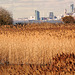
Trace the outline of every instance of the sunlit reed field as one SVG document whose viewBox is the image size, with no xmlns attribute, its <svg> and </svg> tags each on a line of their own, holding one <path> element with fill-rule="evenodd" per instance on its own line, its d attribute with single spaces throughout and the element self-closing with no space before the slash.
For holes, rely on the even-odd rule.
<svg viewBox="0 0 75 75">
<path fill-rule="evenodd" d="M 34 24 L 20 25 L 14 25 L 16 26 L 10 25 L 1 25 L 0 28 L 0 75 L 75 75 L 75 24 L 57 24 L 43 23 L 39 24 L 39 23 L 36 24 L 32 23 Z"/>
<path fill-rule="evenodd" d="M 73 53 L 63 53 L 63 52 L 60 54 L 55 55 L 52 59 L 52 62 L 51 63 L 43 64 L 21 64 L 17 65 L 19 64 L 15 65 L 17 64 L 11 64 L 5 63 L 4 65 L 0 65 L 0 75 L 75 75 L 75 54 Z"/>
<path fill-rule="evenodd" d="M 8 25 L 0 26 L 0 63 L 3 64 L 6 62 L 8 62 L 10 64 L 46 64 L 51 62 L 53 56 L 55 56 L 57 54 L 61 54 L 62 52 L 65 53 L 73 53 L 71 52 L 75 53 L 75 25 L 73 24 L 54 24 L 46 23 L 42 23 L 40 24 L 36 24 L 20 25 L 14 25 L 16 26 Z"/>
</svg>

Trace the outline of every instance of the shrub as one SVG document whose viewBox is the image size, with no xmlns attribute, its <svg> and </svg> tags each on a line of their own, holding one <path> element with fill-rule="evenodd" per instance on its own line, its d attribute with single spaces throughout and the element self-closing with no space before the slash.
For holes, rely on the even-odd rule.
<svg viewBox="0 0 75 75">
<path fill-rule="evenodd" d="M 0 9 L 0 24 L 3 25 L 9 25 L 13 23 L 12 14 L 9 13 L 11 12 L 9 12 L 3 8 L 1 6 Z"/>
<path fill-rule="evenodd" d="M 62 18 L 62 21 L 65 23 L 75 23 L 75 21 L 73 17 L 71 16 L 66 16 Z"/>
</svg>

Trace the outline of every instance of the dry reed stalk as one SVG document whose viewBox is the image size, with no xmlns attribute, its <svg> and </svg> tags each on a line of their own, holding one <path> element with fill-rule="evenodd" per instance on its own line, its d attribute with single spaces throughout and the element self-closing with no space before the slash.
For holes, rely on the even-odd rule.
<svg viewBox="0 0 75 75">
<path fill-rule="evenodd" d="M 68 53 L 74 52 L 75 54 L 75 48 L 74 50 L 75 44 L 75 29 L 73 27 L 75 26 L 70 27 L 72 26 L 67 26 L 67 27 L 63 25 L 64 26 L 58 26 L 48 25 L 48 23 L 45 27 L 45 24 L 41 25 L 36 24 L 35 26 L 35 24 L 33 25 L 26 26 L 22 31 L 22 28 L 19 28 L 19 30 L 17 26 L 17 29 L 14 25 L 13 28 L 9 28 L 9 29 L 5 27 L 6 28 L 2 30 L 0 27 L 1 32 L 0 30 L 0 32 L 3 34 L 0 34 L 0 52 L 2 55 L 2 62 L 3 64 L 5 60 L 6 62 L 6 58 L 7 58 L 10 64 L 23 64 L 21 63 L 26 64 L 24 63 L 28 64 L 30 63 L 33 64 L 45 64 L 49 62 L 50 62 L 50 61 L 54 55 L 58 53 L 60 54 L 61 52 Z"/>
</svg>

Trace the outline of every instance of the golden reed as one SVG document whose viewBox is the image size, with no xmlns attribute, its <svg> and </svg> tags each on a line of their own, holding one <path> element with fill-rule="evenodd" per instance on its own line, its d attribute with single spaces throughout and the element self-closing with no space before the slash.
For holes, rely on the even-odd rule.
<svg viewBox="0 0 75 75">
<path fill-rule="evenodd" d="M 23 26 L 19 25 L 15 26 L 10 25 L 10 26 L 8 25 L 0 26 L 0 63 L 2 64 L 6 62 L 9 62 L 9 64 L 46 64 L 51 62 L 53 55 L 54 57 L 57 53 L 60 54 L 63 52 L 64 53 L 73 53 L 71 52 L 75 53 L 75 25 L 73 24 L 58 24 L 42 23 L 41 24 L 37 23 L 39 24 L 35 24 L 21 25 Z"/>
</svg>

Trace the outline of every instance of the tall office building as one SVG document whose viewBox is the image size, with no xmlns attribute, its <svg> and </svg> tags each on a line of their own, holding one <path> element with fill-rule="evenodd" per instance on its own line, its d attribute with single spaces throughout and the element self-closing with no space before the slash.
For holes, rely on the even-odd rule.
<svg viewBox="0 0 75 75">
<path fill-rule="evenodd" d="M 53 12 L 50 12 L 49 14 L 49 18 L 52 19 L 54 18 L 54 16 Z"/>
<path fill-rule="evenodd" d="M 71 12 L 74 12 L 74 4 L 72 4 L 70 5 L 71 9 Z"/>
<path fill-rule="evenodd" d="M 40 12 L 36 10 L 35 11 L 35 20 L 40 20 Z"/>
<path fill-rule="evenodd" d="M 68 13 L 67 12 L 67 9 L 65 9 L 64 14 Z"/>
<path fill-rule="evenodd" d="M 68 15 L 67 14 L 67 9 L 65 9 L 64 12 L 64 16 Z"/>
<path fill-rule="evenodd" d="M 74 14 L 75 12 L 75 7 L 74 9 Z"/>
</svg>

